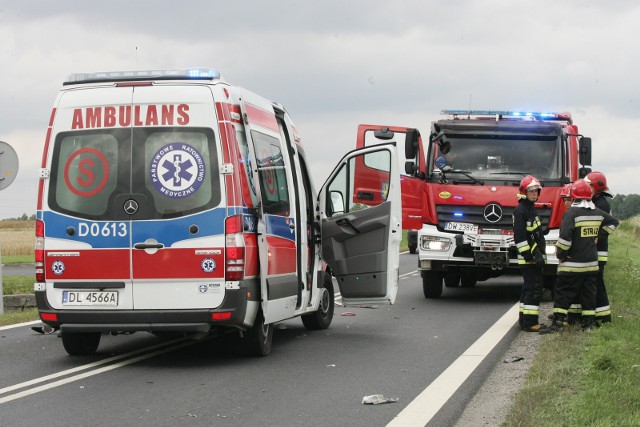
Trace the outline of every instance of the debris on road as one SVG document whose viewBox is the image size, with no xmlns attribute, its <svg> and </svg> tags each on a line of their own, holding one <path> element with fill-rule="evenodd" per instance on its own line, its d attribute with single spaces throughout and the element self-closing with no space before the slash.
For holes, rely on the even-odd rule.
<svg viewBox="0 0 640 427">
<path fill-rule="evenodd" d="M 388 403 L 393 403 L 397 402 L 400 398 L 390 398 L 384 397 L 382 394 L 364 396 L 361 404 L 367 404 L 374 405 Z"/>
<path fill-rule="evenodd" d="M 509 357 L 502 362 L 507 363 L 511 363 L 518 362 L 524 360 L 524 357 L 520 356 L 512 356 L 510 357 Z"/>
<path fill-rule="evenodd" d="M 355 316 L 357 315 L 353 312 L 345 312 L 340 315 L 342 316 Z"/>
</svg>

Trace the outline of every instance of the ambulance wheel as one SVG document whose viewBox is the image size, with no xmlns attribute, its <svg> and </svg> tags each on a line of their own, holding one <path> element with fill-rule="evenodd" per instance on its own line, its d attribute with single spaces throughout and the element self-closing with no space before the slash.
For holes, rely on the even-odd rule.
<svg viewBox="0 0 640 427">
<path fill-rule="evenodd" d="M 69 355 L 91 355 L 95 353 L 99 345 L 101 333 L 97 332 L 86 333 L 62 332 L 61 335 L 63 346 Z"/>
<path fill-rule="evenodd" d="M 443 289 L 443 279 L 444 275 L 440 272 L 426 271 L 422 271 L 423 290 L 425 298 L 438 298 L 442 295 Z"/>
<path fill-rule="evenodd" d="M 303 324 L 308 330 L 316 330 L 327 329 L 331 323 L 333 317 L 335 304 L 333 283 L 330 274 L 325 273 L 323 281 L 324 287 L 320 291 L 320 303 L 317 311 L 313 313 L 301 316 Z"/>
<path fill-rule="evenodd" d="M 261 309 L 260 309 L 257 314 L 254 325 L 244 333 L 244 336 L 241 341 L 241 345 L 243 353 L 248 356 L 257 356 L 255 357 L 265 356 L 269 354 L 271 350 L 273 333 L 273 324 L 265 324 L 264 316 Z"/>
</svg>

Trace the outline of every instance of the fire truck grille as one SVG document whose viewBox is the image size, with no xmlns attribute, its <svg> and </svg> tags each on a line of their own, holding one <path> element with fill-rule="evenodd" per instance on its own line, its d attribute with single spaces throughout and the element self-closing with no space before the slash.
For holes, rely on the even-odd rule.
<svg viewBox="0 0 640 427">
<path fill-rule="evenodd" d="M 445 205 L 436 205 L 436 209 L 439 227 L 445 231 L 446 224 L 450 222 L 458 222 L 476 224 L 483 229 L 491 229 L 496 234 L 500 233 L 496 230 L 512 229 L 513 225 L 513 215 L 514 207 L 504 207 L 497 205 L 498 209 L 493 209 L 487 205 L 481 206 Z M 535 207 L 541 219 L 544 231 L 547 229 L 552 211 L 550 208 L 543 208 Z M 497 214 L 501 211 L 501 217 Z M 492 220 L 490 222 L 487 217 Z"/>
</svg>

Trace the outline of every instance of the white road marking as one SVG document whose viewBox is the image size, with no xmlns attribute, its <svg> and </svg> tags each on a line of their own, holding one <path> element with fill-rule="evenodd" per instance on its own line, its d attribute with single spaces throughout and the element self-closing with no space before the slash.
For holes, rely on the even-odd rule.
<svg viewBox="0 0 640 427">
<path fill-rule="evenodd" d="M 95 362 L 66 370 L 11 386 L 0 389 L 0 395 L 9 392 L 23 388 L 28 387 L 70 374 L 114 362 L 123 359 L 127 359 L 120 362 L 82 373 L 40 386 L 32 388 L 0 398 L 0 404 L 4 403 L 37 393 L 85 378 L 118 368 L 193 344 L 207 340 L 213 337 L 198 341 L 181 338 L 144 348 L 120 355 L 111 357 Z M 131 358 L 130 357 L 142 353 L 146 353 L 137 357 Z M 151 349 L 156 351 L 149 352 Z"/>
<path fill-rule="evenodd" d="M 466 380 L 513 326 L 519 310 L 519 303 L 516 303 L 493 325 L 455 361 L 386 426 L 393 427 L 425 426 L 435 415 L 462 384 Z"/>
<path fill-rule="evenodd" d="M 6 330 L 10 329 L 15 328 L 32 325 L 34 324 L 43 323 L 39 320 L 35 320 L 37 321 L 33 321 L 16 324 L 9 325 L 0 327 L 0 331 L 2 330 Z"/>
</svg>

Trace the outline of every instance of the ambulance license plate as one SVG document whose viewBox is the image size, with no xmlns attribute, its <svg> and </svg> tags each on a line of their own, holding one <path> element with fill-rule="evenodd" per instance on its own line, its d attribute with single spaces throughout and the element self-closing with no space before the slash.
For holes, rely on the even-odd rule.
<svg viewBox="0 0 640 427">
<path fill-rule="evenodd" d="M 118 297 L 119 295 L 117 291 L 63 291 L 62 304 L 69 306 L 73 305 L 76 306 L 118 306 Z"/>
<path fill-rule="evenodd" d="M 460 231 L 466 233 L 477 233 L 478 229 L 478 225 L 474 224 L 457 222 L 447 222 L 445 225 L 445 230 L 452 231 Z"/>
</svg>

